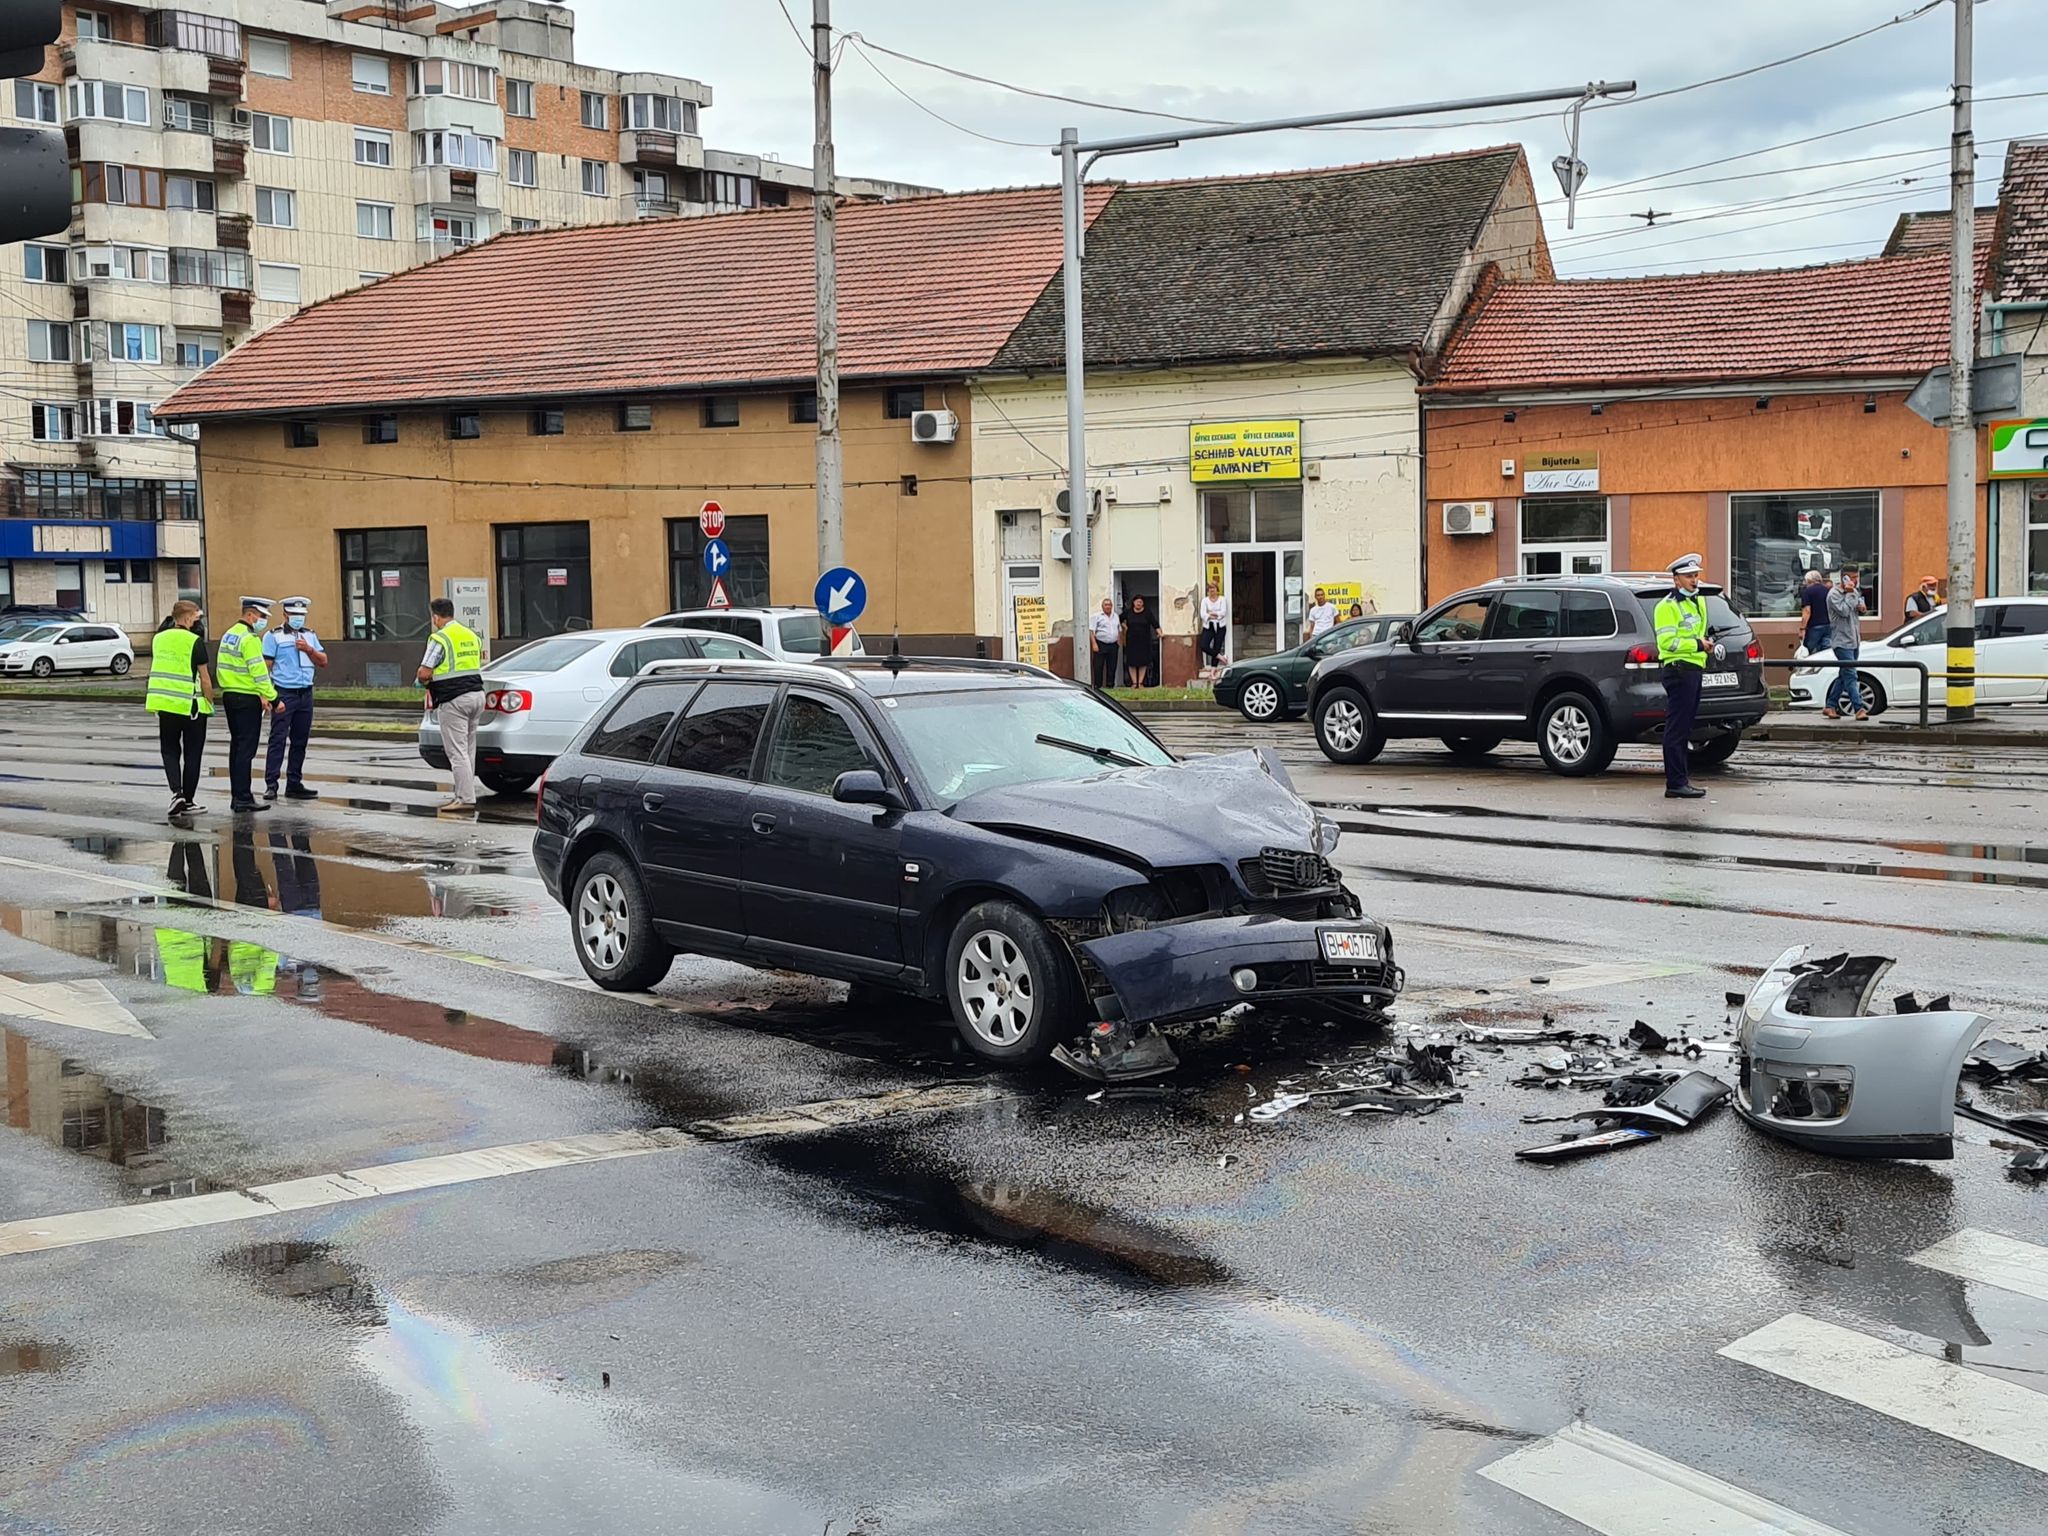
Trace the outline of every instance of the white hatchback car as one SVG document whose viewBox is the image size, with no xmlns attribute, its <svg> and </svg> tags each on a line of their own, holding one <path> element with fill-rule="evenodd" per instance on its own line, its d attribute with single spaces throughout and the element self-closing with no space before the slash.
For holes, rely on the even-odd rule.
<svg viewBox="0 0 2048 1536">
<path fill-rule="evenodd" d="M 32 628 L 0 643 L 0 675 L 30 674 L 43 679 L 59 671 L 90 673 L 105 670 L 116 676 L 126 675 L 133 666 L 134 650 L 123 631 L 111 625 L 57 622 Z"/>
<path fill-rule="evenodd" d="M 532 642 L 486 663 L 482 671 L 485 708 L 477 733 L 477 777 L 489 791 L 506 795 L 524 793 L 615 692 L 651 662 L 688 659 L 773 660 L 763 649 L 728 635 L 691 630 L 643 629 L 570 631 Z M 418 751 L 428 764 L 444 770 L 449 766 L 438 725 L 430 712 L 420 723 Z"/>
<path fill-rule="evenodd" d="M 795 607 L 761 607 L 687 610 L 668 614 L 647 621 L 648 627 L 663 628 L 681 627 L 732 635 L 762 648 L 778 660 L 801 662 L 815 660 L 830 653 L 830 627 L 815 609 Z M 850 636 L 851 655 L 866 655 L 857 629 Z"/>
<path fill-rule="evenodd" d="M 1975 608 L 1976 668 L 1980 675 L 1977 698 L 1986 704 L 2048 701 L 2048 596 L 2012 597 L 1980 599 Z M 1946 607 L 1906 624 L 1882 640 L 1863 644 L 1856 664 L 1863 705 L 1873 716 L 1891 706 L 1918 707 L 1921 673 L 1909 666 L 1887 666 L 1887 662 L 1920 662 L 1929 669 L 1929 701 L 1940 705 L 1946 688 L 1941 675 L 1947 668 Z M 1814 668 L 1794 670 L 1790 683 L 1790 708 L 1824 708 L 1826 690 L 1839 668 L 1823 654 Z"/>
</svg>

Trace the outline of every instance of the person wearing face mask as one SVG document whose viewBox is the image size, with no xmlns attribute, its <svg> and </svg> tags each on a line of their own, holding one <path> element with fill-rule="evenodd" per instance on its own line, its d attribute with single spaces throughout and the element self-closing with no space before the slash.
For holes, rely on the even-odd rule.
<svg viewBox="0 0 2048 1536">
<path fill-rule="evenodd" d="M 252 769 L 265 713 L 279 714 L 285 709 L 270 679 L 260 637 L 268 626 L 272 600 L 244 595 L 241 599 L 241 617 L 222 634 L 214 651 L 214 674 L 230 733 L 229 766 L 232 811 L 255 812 L 269 807 L 253 798 Z"/>
<path fill-rule="evenodd" d="M 1721 658 L 1722 644 L 1712 639 L 1705 597 L 1698 591 L 1703 562 L 1698 554 L 1687 554 L 1670 565 L 1674 589 L 1655 605 L 1654 616 L 1658 657 L 1667 698 L 1667 719 L 1663 742 L 1667 798 L 1699 799 L 1706 793 L 1689 782 L 1688 747 L 1699 707 L 1708 657 Z"/>
<path fill-rule="evenodd" d="M 288 799 L 316 799 L 318 792 L 303 784 L 303 769 L 314 709 L 313 684 L 315 671 L 329 661 L 317 635 L 306 624 L 311 599 L 293 595 L 282 602 L 286 628 L 264 634 L 261 650 L 283 708 L 271 718 L 266 759 L 264 800 L 273 802 L 278 797 L 280 770 L 286 768 L 284 796 Z"/>
</svg>

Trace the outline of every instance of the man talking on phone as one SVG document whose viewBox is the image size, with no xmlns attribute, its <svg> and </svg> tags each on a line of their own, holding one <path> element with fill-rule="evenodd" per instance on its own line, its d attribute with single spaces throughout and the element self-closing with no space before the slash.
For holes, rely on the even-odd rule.
<svg viewBox="0 0 2048 1536">
<path fill-rule="evenodd" d="M 1667 698 L 1667 714 L 1662 746 L 1666 778 L 1665 798 L 1702 799 L 1706 793 L 1690 783 L 1688 757 L 1690 738 L 1699 709 L 1707 659 L 1724 654 L 1722 647 L 1710 638 L 1706 600 L 1698 591 L 1703 559 L 1696 553 L 1683 556 L 1668 567 L 1675 581 L 1674 590 L 1659 601 L 1654 612 L 1658 657 Z"/>
</svg>

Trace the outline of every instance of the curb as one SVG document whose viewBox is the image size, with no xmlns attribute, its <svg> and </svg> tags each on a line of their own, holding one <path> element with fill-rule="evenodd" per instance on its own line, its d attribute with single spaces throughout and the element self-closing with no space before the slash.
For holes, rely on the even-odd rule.
<svg viewBox="0 0 2048 1536">
<path fill-rule="evenodd" d="M 30 685 L 0 685 L 0 705 L 9 699 L 94 703 L 139 706 L 145 702 L 147 690 L 116 690 L 112 687 L 96 689 L 66 688 L 41 688 Z M 326 700 L 331 707 L 365 711 L 421 712 L 416 698 L 407 701 L 363 700 Z"/>
<path fill-rule="evenodd" d="M 1931 724 L 1924 728 L 1915 725 L 1818 727 L 1801 723 L 1765 724 L 1745 732 L 1745 740 L 1809 743 L 1839 743 L 1884 745 L 2048 748 L 2048 729 L 2009 731 L 1970 726 L 1951 727 Z"/>
</svg>

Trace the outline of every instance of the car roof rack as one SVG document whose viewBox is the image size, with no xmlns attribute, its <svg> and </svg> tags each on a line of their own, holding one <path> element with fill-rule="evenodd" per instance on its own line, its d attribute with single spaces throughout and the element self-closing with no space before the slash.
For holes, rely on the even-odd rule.
<svg viewBox="0 0 2048 1536">
<path fill-rule="evenodd" d="M 666 659 L 651 663 L 639 672 L 637 676 L 698 676 L 724 674 L 759 677 L 770 675 L 780 678 L 826 677 L 835 685 L 850 691 L 856 686 L 852 680 L 811 663 L 743 658 Z"/>
<path fill-rule="evenodd" d="M 974 657 L 926 656 L 903 655 L 893 652 L 884 656 L 869 655 L 823 658 L 824 663 L 835 669 L 850 670 L 887 670 L 893 673 L 915 666 L 937 667 L 955 670 L 982 671 L 1041 678 L 1053 681 L 1065 681 L 1049 670 L 1023 662 Z"/>
</svg>

